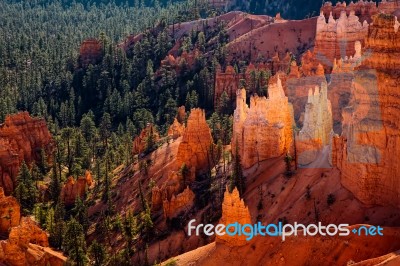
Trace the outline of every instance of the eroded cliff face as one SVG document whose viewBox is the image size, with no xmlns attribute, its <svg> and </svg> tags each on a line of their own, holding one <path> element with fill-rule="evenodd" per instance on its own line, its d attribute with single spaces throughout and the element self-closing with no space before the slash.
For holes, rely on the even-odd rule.
<svg viewBox="0 0 400 266">
<path fill-rule="evenodd" d="M 241 225 L 251 224 L 251 218 L 250 213 L 248 208 L 240 197 L 239 192 L 235 187 L 231 194 L 227 187 L 224 195 L 224 199 L 222 205 L 222 216 L 218 224 L 224 224 L 225 226 L 236 222 Z M 223 243 L 230 247 L 237 247 L 242 246 L 247 244 L 246 236 L 242 235 L 230 236 L 226 234 L 222 236 L 216 236 L 216 243 Z"/>
<path fill-rule="evenodd" d="M 400 206 L 400 180 L 399 176 L 400 166 L 398 159 L 400 155 L 400 123 L 398 118 L 400 114 L 399 104 L 400 94 L 398 81 L 400 76 L 398 70 L 400 66 L 400 42 L 399 23 L 393 15 L 380 14 L 373 17 L 373 24 L 369 29 L 365 50 L 370 51 L 370 55 L 355 72 L 355 78 L 353 84 L 350 106 L 343 111 L 343 131 L 342 136 L 334 139 L 333 163 L 341 170 L 342 178 L 342 184 L 364 203 L 376 205 L 389 205 Z"/>
<path fill-rule="evenodd" d="M 0 188 L 0 213 L 1 217 L 0 226 L 0 233 L 2 240 L 0 242 L 0 264 L 22 266 L 31 265 L 49 265 L 53 266 L 64 265 L 66 258 L 61 253 L 53 251 L 49 246 L 47 233 L 39 228 L 37 224 L 29 218 L 20 216 L 20 207 L 16 199 L 11 196 L 5 196 L 2 188 Z"/>
<path fill-rule="evenodd" d="M 315 54 L 320 61 L 325 67 L 327 69 L 331 70 L 331 62 L 337 59 L 353 56 L 355 53 L 355 44 L 357 41 L 363 44 L 368 32 L 369 24 L 365 21 L 360 21 L 359 17 L 356 16 L 354 11 L 350 11 L 350 14 L 347 16 L 345 11 L 341 11 L 339 19 L 335 19 L 331 13 L 327 22 L 322 10 L 318 20 L 316 34 L 316 41 L 314 51 Z"/>
<path fill-rule="evenodd" d="M 24 217 L 18 225 L 11 228 L 8 239 L 0 241 L 0 262 L 4 263 L 7 265 L 23 266 L 30 265 L 50 265 L 55 266 L 62 265 L 66 262 L 66 258 L 61 254 L 50 249 L 49 247 L 47 234 L 37 226 L 38 225 L 29 218 Z"/>
<path fill-rule="evenodd" d="M 163 209 L 164 218 L 173 218 L 181 212 L 185 210 L 189 210 L 194 204 L 194 193 L 189 187 L 195 180 L 197 174 L 204 174 L 212 168 L 212 156 L 211 151 L 214 144 L 212 138 L 210 129 L 206 121 L 204 110 L 200 109 L 192 109 L 187 121 L 186 128 L 177 121 L 184 120 L 184 109 L 180 108 L 180 110 L 174 124 L 170 129 L 170 133 L 178 132 L 177 127 L 184 130 L 178 133 L 183 135 L 176 141 L 180 141 L 175 161 L 168 173 L 168 177 L 161 187 L 155 186 L 152 190 L 152 212 Z"/>
<path fill-rule="evenodd" d="M 28 164 L 32 163 L 35 160 L 39 160 L 41 155 L 42 148 L 47 156 L 53 152 L 53 140 L 45 122 L 44 119 L 33 118 L 26 112 L 22 112 L 17 114 L 7 116 L 4 123 L 0 125 L 0 186 L 3 188 L 6 195 L 10 195 L 14 190 L 16 183 L 16 178 L 18 174 L 20 166 L 24 160 Z"/>
<path fill-rule="evenodd" d="M 170 219 L 176 217 L 181 211 L 188 210 L 192 207 L 194 203 L 195 195 L 192 190 L 188 187 L 186 187 L 186 188 L 183 192 L 176 195 L 177 196 L 173 195 L 170 200 L 166 199 L 163 200 L 163 207 L 164 217 Z"/>
<path fill-rule="evenodd" d="M 140 154 L 144 152 L 147 147 L 149 138 L 153 138 L 152 142 L 155 143 L 160 139 L 159 133 L 153 124 L 148 124 L 134 140 L 133 143 L 133 154 Z"/>
<path fill-rule="evenodd" d="M 211 131 L 207 123 L 205 118 L 205 114 L 204 110 L 200 109 L 192 109 L 190 114 L 188 118 L 187 125 L 185 129 L 183 134 L 182 141 L 179 146 L 176 161 L 176 168 L 179 169 L 185 164 L 188 169 L 195 168 L 197 174 L 203 173 L 209 170 L 211 166 L 211 157 L 210 153 L 213 143 Z"/>
<path fill-rule="evenodd" d="M 278 77 L 276 83 L 270 84 L 268 89 L 269 97 L 268 99 L 264 97 L 252 96 L 250 102 L 250 108 L 246 103 L 246 92 L 244 89 L 237 91 L 237 106 L 234 115 L 234 119 L 232 143 L 232 150 L 236 152 L 236 146 L 244 168 L 248 168 L 261 161 L 279 156 L 290 150 L 292 142 L 293 110 L 284 93 L 280 78 Z"/>
<path fill-rule="evenodd" d="M 327 83 L 322 83 L 321 88 L 316 87 L 314 91 L 311 89 L 309 90 L 308 99 L 305 112 L 303 127 L 299 133 L 298 140 L 296 144 L 299 155 L 298 160 L 298 164 L 305 165 L 309 164 L 317 159 L 318 153 L 322 148 L 330 143 L 333 132 L 333 128 L 331 104 L 328 99 L 327 88 Z"/>
<path fill-rule="evenodd" d="M 93 181 L 93 179 L 90 172 L 86 171 L 84 177 L 79 177 L 76 181 L 73 177 L 69 177 L 67 181 L 62 188 L 60 196 L 63 201 L 65 205 L 65 206 L 70 207 L 74 205 L 77 198 L 83 198 L 88 188 L 92 185 Z"/>
<path fill-rule="evenodd" d="M 0 235 L 7 235 L 9 231 L 10 228 L 13 227 L 18 226 L 20 222 L 20 206 L 17 200 L 13 197 L 9 196 L 5 196 L 3 189 L 3 188 L 0 187 Z"/>
<path fill-rule="evenodd" d="M 169 128 L 167 134 L 169 136 L 173 138 L 174 139 L 181 137 L 183 135 L 185 128 L 185 126 L 179 122 L 177 118 L 175 118 L 173 123 Z"/>
<path fill-rule="evenodd" d="M 79 56 L 79 62 L 82 67 L 86 67 L 90 65 L 91 64 L 93 65 L 98 63 L 101 61 L 103 54 L 103 50 L 102 45 L 100 41 L 96 39 L 88 39 L 84 41 L 83 41 L 80 47 Z"/>
</svg>

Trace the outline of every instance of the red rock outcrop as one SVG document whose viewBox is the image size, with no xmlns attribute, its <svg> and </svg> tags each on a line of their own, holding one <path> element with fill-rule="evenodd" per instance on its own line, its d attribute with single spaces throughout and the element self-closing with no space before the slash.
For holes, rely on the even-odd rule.
<svg viewBox="0 0 400 266">
<path fill-rule="evenodd" d="M 186 119 L 186 113 L 185 106 L 182 106 L 178 108 L 177 117 L 176 117 L 179 123 L 184 124 Z"/>
<path fill-rule="evenodd" d="M 373 1 L 356 1 L 356 3 L 352 2 L 348 5 L 345 2 L 341 3 L 339 2 L 334 5 L 330 2 L 326 2 L 321 9 L 321 10 L 327 19 L 332 13 L 333 18 L 336 19 L 340 18 L 342 12 L 345 12 L 348 17 L 352 11 L 355 15 L 359 17 L 362 23 L 365 19 L 367 22 L 371 22 L 372 16 L 378 13 L 378 9 L 377 4 Z"/>
<path fill-rule="evenodd" d="M 226 225 L 237 222 L 239 225 L 251 224 L 251 218 L 250 213 L 248 208 L 240 197 L 239 192 L 236 187 L 230 194 L 228 187 L 224 194 L 224 199 L 222 205 L 222 216 L 218 224 L 222 224 Z M 216 242 L 225 244 L 230 247 L 237 247 L 245 245 L 247 243 L 246 236 L 242 235 L 230 236 L 226 234 L 221 236 L 216 236 Z"/>
<path fill-rule="evenodd" d="M 242 77 L 242 75 L 238 74 L 232 66 L 228 66 L 224 72 L 221 71 L 221 68 L 218 68 L 216 72 L 215 81 L 214 99 L 214 103 L 217 107 L 217 105 L 221 96 L 223 92 L 226 92 L 230 99 L 234 99 L 236 91 L 238 90 L 240 80 Z"/>
<path fill-rule="evenodd" d="M 80 49 L 79 62 L 82 67 L 86 67 L 90 65 L 91 64 L 93 65 L 98 63 L 101 61 L 103 54 L 103 50 L 102 45 L 100 41 L 96 39 L 87 39 L 81 44 Z"/>
<path fill-rule="evenodd" d="M 21 266 L 30 265 L 62 265 L 66 262 L 66 258 L 59 253 L 52 251 L 49 247 L 47 234 L 37 226 L 38 225 L 29 218 L 23 217 L 19 225 L 12 227 L 7 240 L 0 241 L 0 262 L 9 265 Z"/>
<path fill-rule="evenodd" d="M 146 148 L 147 144 L 147 141 L 150 136 L 152 136 L 153 140 L 154 143 L 158 141 L 159 141 L 160 137 L 158 132 L 154 125 L 152 124 L 148 124 L 134 140 L 133 143 L 133 154 L 140 154 L 144 152 Z"/>
<path fill-rule="evenodd" d="M 40 158 L 42 148 L 47 155 L 51 155 L 53 151 L 53 140 L 44 119 L 34 118 L 30 117 L 27 112 L 22 112 L 17 114 L 7 116 L 4 123 L 0 125 L 0 186 L 3 187 L 6 195 L 10 195 L 13 191 L 16 184 L 16 178 L 18 174 L 21 163 L 24 161 L 28 164 Z"/>
<path fill-rule="evenodd" d="M 332 136 L 333 130 L 331 103 L 328 99 L 327 88 L 327 84 L 322 82 L 320 91 L 320 87 L 316 87 L 314 93 L 311 88 L 309 92 L 304 119 L 303 127 L 299 133 L 298 140 L 296 143 L 298 155 L 298 163 L 302 165 L 306 165 L 316 160 L 317 155 L 321 148 L 329 144 Z"/>
<path fill-rule="evenodd" d="M 185 128 L 185 126 L 179 122 L 177 118 L 175 118 L 173 123 L 169 128 L 167 134 L 169 136 L 173 138 L 174 139 L 181 137 L 183 135 Z"/>
<path fill-rule="evenodd" d="M 0 235 L 7 235 L 8 233 L 10 228 L 13 227 L 18 226 L 20 222 L 20 206 L 17 200 L 13 197 L 9 196 L 5 196 L 3 189 L 0 186 Z"/>
<path fill-rule="evenodd" d="M 307 51 L 302 57 L 301 61 L 303 62 L 299 68 L 295 62 L 292 63 L 289 74 L 285 79 L 284 74 L 280 74 L 284 88 L 285 92 L 289 99 L 289 102 L 292 103 L 294 112 L 294 118 L 297 123 L 301 126 L 303 122 L 302 113 L 304 112 L 307 102 L 309 89 L 320 85 L 327 81 L 324 75 L 324 71 L 322 66 L 315 57 L 315 56 L 311 51 Z"/>
<path fill-rule="evenodd" d="M 400 35 L 398 31 L 399 25 L 396 18 L 391 15 L 382 14 L 374 16 L 372 25 L 369 30 L 365 49 L 372 52 L 357 69 L 355 75 L 350 103 L 349 107 L 343 111 L 343 128 L 342 137 L 334 138 L 333 153 L 333 163 L 341 170 L 342 184 L 354 194 L 358 199 L 367 204 L 389 205 L 400 206 L 400 165 L 398 161 L 400 154 L 400 123 L 398 118 L 400 114 L 399 103 L 400 95 L 398 81 L 400 77 L 398 70 L 400 66 Z"/>
<path fill-rule="evenodd" d="M 269 85 L 268 91 L 269 95 L 268 99 L 264 97 L 252 96 L 250 102 L 250 108 L 246 103 L 246 91 L 243 89 L 237 92 L 237 105 L 234 115 L 232 146 L 234 152 L 237 144 L 239 155 L 241 156 L 243 167 L 248 168 L 261 161 L 279 156 L 290 150 L 292 142 L 293 110 L 284 93 L 281 81 L 278 76 L 277 82 Z"/>
<path fill-rule="evenodd" d="M 62 188 L 60 196 L 66 206 L 69 207 L 74 205 L 76 200 L 78 197 L 83 198 L 88 188 L 92 185 L 93 181 L 93 179 L 90 172 L 86 171 L 84 177 L 80 177 L 76 180 L 72 177 L 73 176 L 69 177 L 67 181 Z"/>
<path fill-rule="evenodd" d="M 184 163 L 190 170 L 193 166 L 195 168 L 197 174 L 203 173 L 209 170 L 211 166 L 211 158 L 210 151 L 212 147 L 213 143 L 210 129 L 207 123 L 205 118 L 205 114 L 204 110 L 198 109 L 192 109 L 190 114 L 188 118 L 187 125 L 184 131 L 182 141 L 179 146 L 176 161 L 176 169 L 180 169 Z"/>
<path fill-rule="evenodd" d="M 192 190 L 188 187 L 181 193 L 176 195 L 172 196 L 170 200 L 166 199 L 163 200 L 163 205 L 164 217 L 170 219 L 175 217 L 181 213 L 182 211 L 190 209 L 193 205 L 194 203 L 195 195 Z"/>
<path fill-rule="evenodd" d="M 316 33 L 316 39 L 314 53 L 322 64 L 324 65 L 325 69 L 331 69 L 331 63 L 336 59 L 344 58 L 347 56 L 349 57 L 355 54 L 355 42 L 359 41 L 363 44 L 368 32 L 369 24 L 365 21 L 360 23 L 359 17 L 356 16 L 354 11 L 350 11 L 350 14 L 347 16 L 345 11 L 342 11 L 339 18 L 335 20 L 331 13 L 327 23 L 323 12 L 321 10 L 321 14 L 318 19 Z"/>
</svg>

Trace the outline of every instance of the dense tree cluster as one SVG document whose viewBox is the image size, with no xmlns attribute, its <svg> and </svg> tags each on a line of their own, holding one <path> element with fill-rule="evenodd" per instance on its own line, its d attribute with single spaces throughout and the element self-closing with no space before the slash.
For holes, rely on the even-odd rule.
<svg viewBox="0 0 400 266">
<path fill-rule="evenodd" d="M 112 170 L 121 165 L 127 166 L 133 163 L 132 140 L 149 123 L 153 123 L 163 136 L 176 116 L 178 106 L 184 105 L 188 113 L 192 108 L 203 107 L 206 111 L 214 139 L 222 153 L 222 145 L 230 144 L 233 106 L 226 92 L 215 107 L 213 100 L 214 73 L 218 65 L 225 65 L 225 46 L 227 38 L 223 22 L 212 28 L 206 23 L 176 40 L 173 24 L 215 14 L 215 10 L 209 7 L 206 0 L 170 1 L 129 1 L 125 4 L 108 1 L 66 1 L 33 0 L 29 1 L 0 1 L 0 124 L 6 115 L 25 110 L 36 116 L 45 118 L 55 141 L 55 150 L 53 154 L 41 153 L 40 163 L 21 166 L 14 195 L 19 200 L 24 215 L 34 215 L 40 224 L 48 233 L 51 246 L 65 252 L 71 262 L 77 265 L 86 265 L 89 261 L 97 265 L 129 265 L 139 235 L 146 244 L 154 235 L 154 227 L 148 202 L 142 194 L 141 181 L 139 186 L 142 209 L 138 214 L 127 213 L 122 217 L 115 213 L 112 192 Z M 60 198 L 62 187 L 69 176 L 76 178 L 84 175 L 86 170 L 90 170 L 96 182 L 89 198 L 77 199 L 73 207 L 66 207 Z M 102 200 L 107 207 L 96 227 L 105 236 L 102 243 L 94 241 L 88 246 L 85 239 L 91 223 L 88 216 L 88 209 L 94 200 Z M 88 65 L 81 64 L 79 56 L 79 45 L 88 38 L 95 38 L 101 42 L 101 56 L 96 62 Z M 178 56 L 199 52 L 193 64 L 189 65 L 182 56 L 176 67 L 161 62 L 177 43 L 179 47 Z M 110 240 L 114 231 L 122 234 L 125 241 L 125 249 L 117 253 L 111 251 Z M 128 35 L 142 33 L 141 38 L 125 52 L 120 45 Z M 150 152 L 157 147 L 154 139 L 150 137 L 146 141 L 146 151 Z M 140 171 L 146 172 L 149 163 L 144 159 L 140 163 Z"/>
</svg>

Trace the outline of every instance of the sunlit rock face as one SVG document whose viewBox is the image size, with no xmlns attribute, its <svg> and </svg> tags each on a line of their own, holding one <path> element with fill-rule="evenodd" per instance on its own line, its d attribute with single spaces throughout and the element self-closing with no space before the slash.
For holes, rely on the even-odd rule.
<svg viewBox="0 0 400 266">
<path fill-rule="evenodd" d="M 159 133 L 154 125 L 149 123 L 134 140 L 133 143 L 133 148 L 132 150 L 133 154 L 140 154 L 144 152 L 146 150 L 148 143 L 149 138 L 152 138 L 152 142 L 155 143 L 160 139 Z"/>
<path fill-rule="evenodd" d="M 316 40 L 314 52 L 316 56 L 326 69 L 331 69 L 333 60 L 352 56 L 355 54 L 355 44 L 357 41 L 363 44 L 364 40 L 367 35 L 369 24 L 365 21 L 360 21 L 359 17 L 356 16 L 354 11 L 350 11 L 348 16 L 345 11 L 341 11 L 339 19 L 335 19 L 331 13 L 327 22 L 322 10 L 318 20 L 316 34 Z"/>
<path fill-rule="evenodd" d="M 316 160 L 319 150 L 323 147 L 329 144 L 332 136 L 333 129 L 331 104 L 328 99 L 327 90 L 327 84 L 322 82 L 321 87 L 315 87 L 314 91 L 311 89 L 309 90 L 308 99 L 305 112 L 303 127 L 299 133 L 298 141 L 297 144 L 299 156 L 298 161 L 300 165 L 306 165 Z"/>
<path fill-rule="evenodd" d="M 48 129 L 44 119 L 34 118 L 30 117 L 27 112 L 22 112 L 17 114 L 7 116 L 4 123 L 0 125 L 0 186 L 3 188 L 6 195 L 10 195 L 13 191 L 16 185 L 17 180 L 16 179 L 22 162 L 25 161 L 28 165 L 34 161 L 39 160 L 43 150 L 47 155 L 51 155 L 54 147 L 52 137 Z"/>
<path fill-rule="evenodd" d="M 358 199 L 367 204 L 389 205 L 400 206 L 400 165 L 398 161 L 400 154 L 400 110 L 399 105 L 400 93 L 399 89 L 400 43 L 399 23 L 395 17 L 390 15 L 381 14 L 375 16 L 368 32 L 365 50 L 370 52 L 370 56 L 366 58 L 356 70 L 349 107 L 343 111 L 343 135 L 334 139 L 333 152 L 333 162 L 341 170 L 342 178 L 342 184 L 353 193 Z"/>
<path fill-rule="evenodd" d="M 72 177 L 69 177 L 67 181 L 62 188 L 60 196 L 63 201 L 65 205 L 65 206 L 70 207 L 74 205 L 76 200 L 79 198 L 83 198 L 86 192 L 92 184 L 93 183 L 93 179 L 91 173 L 88 171 L 86 171 L 84 176 L 80 177 L 79 176 L 76 180 Z"/>
<path fill-rule="evenodd" d="M 231 194 L 227 188 L 224 195 L 224 199 L 222 205 L 222 216 L 219 222 L 221 224 L 228 225 L 236 222 L 241 225 L 251 224 L 251 218 L 250 213 L 248 208 L 240 197 L 239 192 L 236 187 Z M 242 246 L 246 244 L 246 236 L 242 235 L 230 236 L 226 234 L 221 236 L 217 235 L 216 242 L 223 243 L 229 247 L 233 247 Z"/>
<path fill-rule="evenodd" d="M 196 169 L 196 173 L 199 174 L 203 173 L 209 170 L 211 165 L 210 162 L 210 152 L 211 146 L 213 142 L 210 129 L 207 123 L 205 118 L 205 114 L 204 110 L 200 109 L 192 109 L 190 114 L 188 118 L 187 125 L 183 133 L 182 141 L 179 146 L 176 161 L 176 168 L 179 169 L 184 163 L 189 169 L 193 167 Z"/>
<path fill-rule="evenodd" d="M 20 219 L 20 207 L 18 202 L 14 197 L 10 196 L 5 196 L 4 192 L 2 188 L 0 188 L 0 233 L 1 235 L 8 234 L 10 228 L 19 225 Z"/>
<path fill-rule="evenodd" d="M 163 201 L 163 205 L 164 217 L 167 218 L 173 218 L 177 216 L 180 212 L 185 210 L 186 209 L 190 209 L 194 204 L 195 195 L 192 190 L 188 187 L 181 193 L 176 195 L 172 196 L 170 200 L 166 199 Z"/>
<path fill-rule="evenodd" d="M 237 150 L 242 160 L 243 167 L 248 168 L 261 161 L 279 156 L 290 150 L 292 141 L 293 109 L 284 93 L 281 81 L 278 76 L 276 83 L 270 84 L 268 91 L 269 96 L 268 99 L 264 97 L 252 96 L 250 102 L 250 108 L 246 103 L 246 91 L 243 89 L 237 91 L 237 106 L 234 115 L 234 119 L 232 145 L 232 150 L 236 153 Z"/>
</svg>

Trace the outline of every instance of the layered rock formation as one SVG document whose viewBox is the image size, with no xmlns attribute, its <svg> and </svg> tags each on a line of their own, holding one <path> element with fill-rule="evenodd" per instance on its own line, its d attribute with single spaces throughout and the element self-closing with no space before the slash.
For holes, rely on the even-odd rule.
<svg viewBox="0 0 400 266">
<path fill-rule="evenodd" d="M 347 56 L 349 57 L 355 54 L 355 42 L 359 41 L 359 42 L 363 43 L 366 36 L 367 36 L 369 24 L 365 21 L 360 23 L 359 17 L 356 16 L 354 11 L 351 11 L 348 17 L 345 11 L 342 11 L 339 18 L 335 20 L 331 13 L 327 23 L 323 12 L 321 10 L 321 14 L 318 19 L 316 33 L 316 41 L 314 51 L 317 57 L 325 67 L 327 69 L 331 69 L 331 63 L 336 59 L 344 58 Z"/>
<path fill-rule="evenodd" d="M 79 54 L 79 62 L 82 67 L 86 67 L 90 65 L 91 64 L 93 65 L 98 63 L 101 61 L 103 54 L 103 50 L 102 45 L 100 41 L 96 39 L 87 39 L 81 44 Z"/>
<path fill-rule="evenodd" d="M 225 71 L 226 72 L 222 72 L 220 68 L 218 69 L 217 70 L 215 78 L 214 102 L 216 104 L 218 103 L 221 96 L 223 92 L 226 92 L 230 99 L 234 99 L 235 95 L 235 93 L 238 89 L 240 80 L 242 78 L 240 74 L 236 73 L 235 69 L 231 66 L 228 66 Z"/>
<path fill-rule="evenodd" d="M 66 258 L 59 253 L 53 251 L 49 248 L 47 233 L 42 230 L 29 218 L 23 217 L 19 225 L 12 227 L 7 240 L 0 241 L 0 263 L 4 263 L 7 265 L 23 266 L 30 265 L 64 265 Z"/>
<path fill-rule="evenodd" d="M 295 121 L 301 126 L 304 119 L 302 115 L 305 109 L 306 104 L 307 104 L 309 88 L 313 88 L 322 84 L 320 83 L 326 82 L 325 73 L 322 65 L 318 61 L 313 53 L 308 51 L 302 56 L 301 63 L 301 67 L 298 67 L 295 62 L 292 63 L 289 74 L 285 79 L 281 73 L 282 80 L 284 80 L 283 84 L 285 92 L 289 99 L 289 102 L 293 105 Z"/>
<path fill-rule="evenodd" d="M 250 213 L 248 208 L 240 197 L 239 192 L 235 187 L 231 194 L 227 187 L 224 195 L 224 199 L 222 205 L 222 216 L 218 224 L 222 224 L 226 225 L 236 223 L 241 224 L 239 225 L 251 224 L 251 218 Z M 223 243 L 230 247 L 237 247 L 245 245 L 247 243 L 246 236 L 242 235 L 230 236 L 226 234 L 221 236 L 216 236 L 216 243 Z"/>
<path fill-rule="evenodd" d="M 185 128 L 185 126 L 183 124 L 179 123 L 177 118 L 175 118 L 173 123 L 169 128 L 167 134 L 169 136 L 175 139 L 182 136 L 184 132 Z"/>
<path fill-rule="evenodd" d="M 28 165 L 35 160 L 39 160 L 43 149 L 46 155 L 50 155 L 53 151 L 53 140 L 44 120 L 45 119 L 33 118 L 26 112 L 16 114 L 7 116 L 4 123 L 0 125 L 0 186 L 4 188 L 4 192 L 8 195 L 12 193 L 16 184 L 16 178 L 18 174 L 20 166 L 24 160 Z"/>
<path fill-rule="evenodd" d="M 328 145 L 330 142 L 331 136 L 333 132 L 332 113 L 330 100 L 328 100 L 327 87 L 327 83 L 322 83 L 320 88 L 316 86 L 314 93 L 311 88 L 309 91 L 304 120 L 303 127 L 299 133 L 298 140 L 296 144 L 298 155 L 299 153 L 298 160 L 299 164 L 306 165 L 314 161 L 322 147 Z"/>
<path fill-rule="evenodd" d="M 250 102 L 250 108 L 246 103 L 246 92 L 244 89 L 237 91 L 237 106 L 234 115 L 234 119 L 232 143 L 232 150 L 236 151 L 236 144 L 244 168 L 248 168 L 261 161 L 279 156 L 290 150 L 292 139 L 292 131 L 293 121 L 292 117 L 293 111 L 287 97 L 285 96 L 280 78 L 278 77 L 277 82 L 270 85 L 268 89 L 269 97 L 268 99 L 264 97 L 252 96 Z"/>
<path fill-rule="evenodd" d="M 286 73 L 290 66 L 292 61 L 292 57 L 290 53 L 286 53 L 284 57 L 280 57 L 277 53 L 269 59 L 266 63 L 260 63 L 256 64 L 250 63 L 243 72 L 238 73 L 232 66 L 228 65 L 223 73 L 220 67 L 216 70 L 214 93 L 214 103 L 217 107 L 220 98 L 223 92 L 226 92 L 230 100 L 235 101 L 237 91 L 240 87 L 242 81 L 246 83 L 246 90 L 252 93 L 257 93 L 256 86 L 265 87 L 268 85 L 266 75 L 282 72 Z M 264 73 L 264 78 L 261 78 L 261 73 Z"/>
<path fill-rule="evenodd" d="M 192 109 L 190 114 L 188 118 L 187 125 L 184 131 L 182 141 L 179 146 L 176 161 L 176 169 L 180 169 L 184 163 L 190 170 L 193 166 L 196 170 L 196 173 L 199 174 L 203 173 L 209 170 L 211 166 L 211 157 L 210 153 L 213 143 L 210 129 L 207 123 L 205 118 L 205 114 L 204 110 L 198 109 Z"/>
<path fill-rule="evenodd" d="M 192 109 L 187 121 L 187 125 L 183 132 L 179 145 L 175 161 L 171 169 L 168 174 L 168 177 L 161 187 L 154 187 L 152 190 L 152 211 L 157 211 L 163 208 L 165 218 L 173 218 L 183 210 L 191 208 L 194 202 L 194 194 L 189 187 L 195 180 L 197 174 L 202 174 L 210 170 L 213 166 L 211 151 L 214 144 L 212 138 L 210 129 L 205 119 L 205 114 L 203 109 Z M 185 112 L 179 112 L 175 123 L 179 123 L 178 118 Z"/>
<path fill-rule="evenodd" d="M 74 205 L 77 198 L 83 198 L 88 188 L 92 185 L 93 181 L 93 179 L 90 172 L 86 171 L 84 177 L 80 177 L 76 180 L 72 177 L 73 176 L 69 177 L 67 181 L 62 188 L 60 196 L 64 203 L 66 207 L 70 207 Z"/>
<path fill-rule="evenodd" d="M 148 124 L 134 140 L 133 143 L 133 154 L 139 154 L 143 153 L 146 149 L 148 144 L 149 137 L 150 137 L 154 140 L 152 140 L 153 144 L 157 142 L 160 138 L 159 134 L 157 130 L 153 124 Z"/>
<path fill-rule="evenodd" d="M 355 79 L 353 85 L 350 106 L 343 111 L 343 131 L 342 136 L 334 139 L 333 152 L 333 162 L 341 171 L 343 185 L 353 193 L 358 199 L 367 204 L 391 205 L 400 206 L 400 180 L 399 176 L 400 168 L 398 161 L 400 154 L 400 123 L 398 118 L 400 114 L 399 104 L 400 94 L 398 87 L 400 61 L 398 59 L 400 55 L 400 35 L 398 31 L 399 23 L 394 16 L 383 14 L 373 17 L 373 25 L 370 27 L 366 41 L 366 50 L 371 51 L 371 55 L 367 57 L 355 73 Z"/>
<path fill-rule="evenodd" d="M 18 201 L 13 197 L 9 196 L 5 196 L 3 189 L 0 186 L 0 235 L 8 235 L 9 229 L 12 227 L 18 226 L 20 222 L 20 207 Z"/>
<path fill-rule="evenodd" d="M 344 1 L 343 3 L 339 2 L 334 5 L 330 2 L 325 2 L 321 10 L 327 19 L 331 13 L 334 19 L 339 19 L 343 11 L 349 16 L 352 12 L 359 17 L 362 22 L 365 20 L 368 22 L 371 22 L 372 16 L 378 13 L 378 9 L 377 4 L 373 1 L 361 1 L 351 2 L 348 6 Z"/>
<path fill-rule="evenodd" d="M 195 195 L 192 190 L 188 187 L 181 193 L 176 195 L 172 196 L 170 200 L 166 199 L 163 200 L 163 205 L 164 217 L 170 219 L 175 217 L 180 214 L 180 212 L 184 211 L 185 209 L 189 209 L 193 206 L 195 197 Z"/>
</svg>

